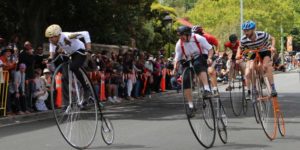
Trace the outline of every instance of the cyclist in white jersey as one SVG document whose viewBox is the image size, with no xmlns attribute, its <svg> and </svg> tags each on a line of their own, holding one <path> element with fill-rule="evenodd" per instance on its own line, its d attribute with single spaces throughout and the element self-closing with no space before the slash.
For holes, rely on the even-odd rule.
<svg viewBox="0 0 300 150">
<path fill-rule="evenodd" d="M 62 30 L 60 26 L 56 24 L 53 24 L 48 27 L 45 32 L 45 37 L 49 38 L 49 43 L 50 59 L 54 59 L 58 53 L 65 53 L 71 56 L 70 70 L 74 73 L 82 85 L 84 89 L 88 89 L 88 88 L 78 68 L 82 67 L 85 61 L 86 57 L 86 51 L 90 51 L 91 47 L 91 42 L 89 33 L 87 31 L 75 32 L 62 32 Z M 66 66 L 63 69 L 63 75 L 62 82 L 67 85 L 68 81 L 68 74 Z M 68 86 L 63 86 L 63 93 L 64 100 L 68 100 Z M 58 62 L 54 62 L 56 66 L 60 64 L 62 62 L 56 61 Z M 83 38 L 85 42 L 85 44 L 81 41 L 78 39 Z M 89 92 L 85 92 L 86 95 Z"/>
<path fill-rule="evenodd" d="M 200 79 L 204 86 L 204 96 L 206 97 L 211 96 L 211 92 L 209 87 L 207 73 L 208 64 L 212 64 L 212 60 L 213 52 L 212 47 L 207 41 L 205 38 L 197 34 L 192 34 L 191 32 L 191 28 L 186 26 L 180 26 L 177 30 L 177 32 L 180 38 L 177 42 L 176 44 L 175 51 L 174 68 L 173 73 L 177 72 L 178 68 L 180 62 L 184 61 L 191 60 L 192 57 L 193 59 L 193 65 L 196 73 Z M 191 87 L 190 82 L 186 81 L 188 80 L 188 76 L 184 76 L 183 83 L 183 90 L 184 94 L 188 101 L 189 107 L 189 116 L 192 117 L 195 110 L 193 105 L 191 93 Z M 183 67 L 188 67 L 190 66 L 185 66 L 183 63 Z"/>
</svg>

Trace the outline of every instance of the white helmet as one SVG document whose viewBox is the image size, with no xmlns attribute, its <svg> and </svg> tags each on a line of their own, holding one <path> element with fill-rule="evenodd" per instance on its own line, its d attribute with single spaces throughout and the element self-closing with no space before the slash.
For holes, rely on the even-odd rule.
<svg viewBox="0 0 300 150">
<path fill-rule="evenodd" d="M 57 36 L 61 34 L 62 30 L 60 26 L 56 24 L 52 24 L 54 25 L 50 25 L 46 30 L 45 33 L 45 37 L 49 38 L 55 36 Z"/>
</svg>

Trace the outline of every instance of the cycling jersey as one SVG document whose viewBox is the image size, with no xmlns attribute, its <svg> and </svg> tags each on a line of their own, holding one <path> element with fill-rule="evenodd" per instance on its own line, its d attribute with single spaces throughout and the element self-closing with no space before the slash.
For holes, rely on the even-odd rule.
<svg viewBox="0 0 300 150">
<path fill-rule="evenodd" d="M 255 31 L 254 35 L 255 33 L 256 35 L 256 39 L 253 41 L 252 41 L 244 35 L 241 39 L 241 48 L 242 50 L 249 49 L 260 49 L 260 51 L 266 51 L 267 49 L 267 48 L 271 47 L 271 43 L 269 41 L 271 37 L 268 33 L 261 31 Z"/>
<path fill-rule="evenodd" d="M 205 33 L 201 36 L 205 37 L 209 44 L 213 45 L 217 47 L 219 43 L 218 44 L 218 40 L 212 35 L 207 33 Z"/>
<path fill-rule="evenodd" d="M 207 55 L 209 50 L 212 48 L 212 47 L 205 38 L 197 34 L 191 34 L 191 38 L 190 38 L 189 42 L 183 42 L 182 43 L 180 39 L 177 41 L 175 49 L 176 54 L 175 55 L 175 61 L 179 61 L 182 60 L 185 55 L 188 57 L 194 57 L 200 54 L 200 51 L 195 40 L 194 35 L 196 38 L 196 39 L 199 43 L 201 48 L 202 54 L 203 54 Z M 183 51 L 182 46 L 184 47 L 184 49 Z M 182 45 L 181 45 L 181 43 L 184 44 Z"/>
<path fill-rule="evenodd" d="M 240 44 L 239 45 L 239 41 L 236 41 L 236 44 L 234 45 L 230 42 L 226 42 L 224 45 L 224 47 L 228 48 L 232 50 L 232 54 L 235 55 L 236 55 L 237 51 L 238 48 Z"/>
<path fill-rule="evenodd" d="M 83 31 L 79 32 L 62 32 L 60 36 L 60 38 L 57 44 L 58 45 L 55 45 L 50 42 L 49 47 L 49 51 L 54 53 L 57 47 L 58 46 L 64 50 L 67 54 L 72 54 L 77 51 L 80 50 L 84 50 L 85 48 L 85 46 L 83 42 L 78 39 L 83 38 L 84 38 L 86 44 L 87 43 L 91 43 L 90 36 L 88 32 L 86 31 Z"/>
</svg>

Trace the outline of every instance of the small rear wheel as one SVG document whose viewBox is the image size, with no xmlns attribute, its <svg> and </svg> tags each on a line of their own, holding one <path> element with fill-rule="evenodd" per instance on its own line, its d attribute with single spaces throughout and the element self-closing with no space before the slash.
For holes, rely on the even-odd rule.
<svg viewBox="0 0 300 150">
<path fill-rule="evenodd" d="M 103 118 L 102 121 L 101 130 L 101 134 L 104 141 L 107 145 L 111 145 L 113 143 L 114 139 L 114 130 L 112 122 L 107 118 Z"/>
<path fill-rule="evenodd" d="M 220 99 L 218 100 L 219 102 L 219 107 L 220 115 L 218 119 L 217 120 L 218 133 L 221 140 L 225 145 L 227 142 L 228 135 L 227 134 L 227 126 L 228 122 L 225 110 L 223 104 L 222 104 Z"/>
<path fill-rule="evenodd" d="M 279 114 L 278 112 L 278 121 L 277 119 L 279 132 L 281 135 L 281 136 L 285 136 L 286 132 L 285 123 L 283 115 L 284 114 L 280 112 Z"/>
</svg>

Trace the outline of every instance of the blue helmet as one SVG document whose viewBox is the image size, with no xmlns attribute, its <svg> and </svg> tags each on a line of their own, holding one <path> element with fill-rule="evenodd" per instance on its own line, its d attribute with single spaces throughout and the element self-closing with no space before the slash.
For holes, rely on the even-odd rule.
<svg viewBox="0 0 300 150">
<path fill-rule="evenodd" d="M 242 26 L 242 30 L 250 30 L 255 29 L 256 25 L 254 21 L 248 21 L 244 22 Z"/>
</svg>

